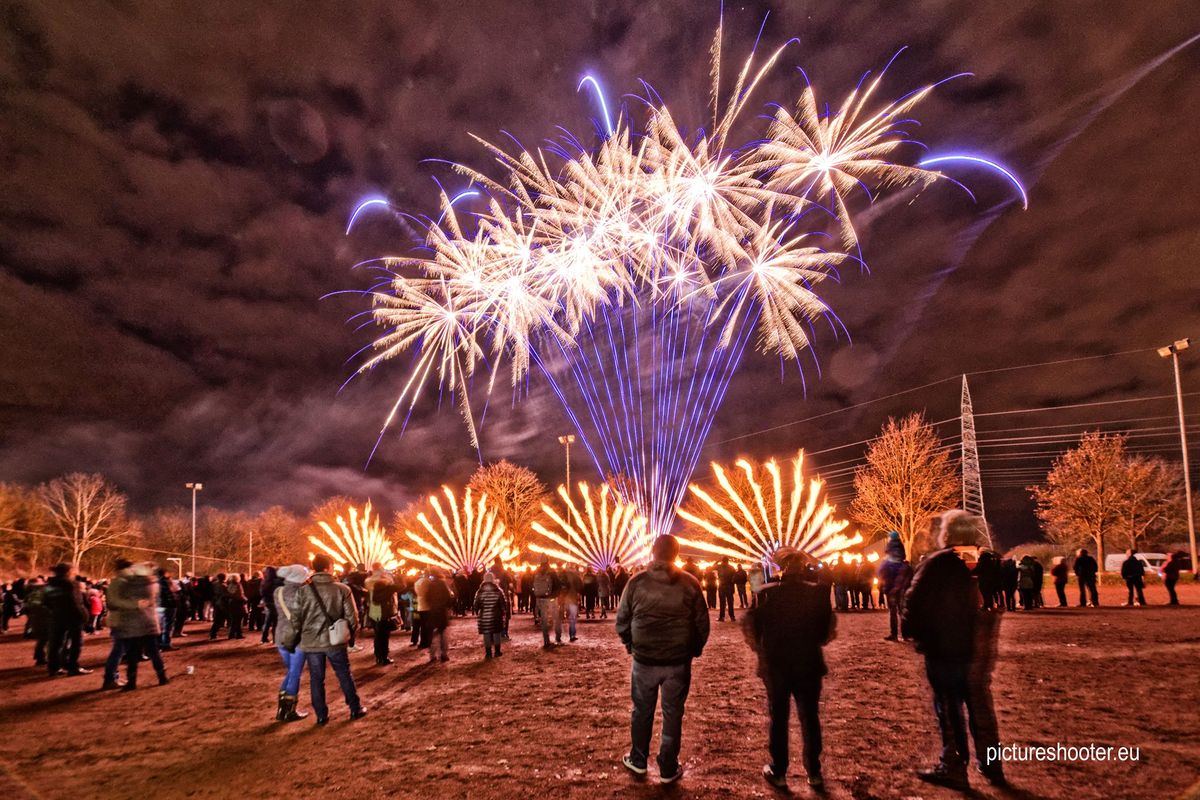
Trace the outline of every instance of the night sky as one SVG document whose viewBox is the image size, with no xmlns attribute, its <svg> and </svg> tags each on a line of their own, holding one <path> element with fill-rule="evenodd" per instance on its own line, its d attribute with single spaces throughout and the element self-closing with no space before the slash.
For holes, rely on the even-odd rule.
<svg viewBox="0 0 1200 800">
<path fill-rule="evenodd" d="M 715 2 L 218 2 L 9 0 L 0 12 L 0 480 L 37 482 L 69 470 L 102 471 L 126 490 L 138 510 L 186 501 L 185 480 L 204 481 L 203 502 L 250 511 L 277 503 L 302 511 L 333 492 L 369 497 L 392 509 L 443 481 L 468 477 L 478 461 L 455 409 L 420 406 L 405 436 L 388 435 L 368 470 L 362 468 L 406 370 L 396 361 L 338 391 L 373 332 L 345 322 L 368 301 L 331 292 L 368 286 L 358 261 L 407 251 L 411 233 L 394 214 L 371 215 L 347 238 L 346 219 L 360 198 L 381 193 L 406 212 L 436 214 L 436 177 L 453 188 L 463 181 L 428 158 L 488 166 L 471 133 L 499 140 L 503 129 L 531 147 L 563 125 L 590 141 L 592 104 L 575 86 L 587 70 L 602 77 L 612 98 L 651 82 L 685 125 L 704 124 L 708 49 L 720 6 Z M 1150 70 L 1154 58 L 1200 32 L 1200 7 L 1193 1 L 1078 3 L 1007 0 L 888 3 L 823 1 L 731 4 L 726 11 L 728 65 L 746 54 L 767 11 L 763 47 L 800 37 L 759 100 L 790 103 L 804 84 L 792 67 L 803 66 L 821 96 L 835 101 L 904 46 L 884 85 L 888 98 L 963 70 L 976 75 L 949 83 L 917 110 L 921 138 L 934 152 L 986 152 L 1012 167 L 1030 187 L 1029 211 L 994 174 L 955 171 L 978 194 L 977 205 L 949 185 L 895 195 L 856 217 L 869 272 L 851 268 L 822 292 L 854 338 L 820 327 L 804 379 L 772 358 L 749 355 L 718 417 L 705 457 L 789 455 L 799 447 L 820 450 L 868 438 L 890 414 L 924 409 L 933 421 L 957 416 L 957 380 L 758 436 L 748 434 L 967 372 L 1152 347 L 1200 332 L 1200 42 Z M 971 382 L 979 413 L 1172 393 L 1170 367 L 1151 351 L 1074 364 L 978 375 Z M 549 482 L 561 479 L 563 416 L 549 392 L 535 384 L 518 404 L 498 391 L 482 439 L 484 459 L 512 458 L 534 468 Z M 1164 400 L 1027 415 L 980 417 L 979 429 L 1164 417 L 1134 424 L 1169 426 L 1175 403 Z M 1024 491 L 984 485 L 996 524 L 1008 542 L 1028 537 L 1032 524 Z M 1200 391 L 1200 347 L 1185 357 L 1185 391 Z M 829 463 L 860 455 L 847 447 L 819 457 Z M 1148 437 L 1137 442 L 1165 449 L 1173 439 Z"/>
</svg>

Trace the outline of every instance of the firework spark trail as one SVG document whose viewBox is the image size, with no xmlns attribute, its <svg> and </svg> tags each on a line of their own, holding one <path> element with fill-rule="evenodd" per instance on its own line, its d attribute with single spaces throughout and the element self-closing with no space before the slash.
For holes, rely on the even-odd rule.
<svg viewBox="0 0 1200 800">
<path fill-rule="evenodd" d="M 399 553 L 407 559 L 453 572 L 464 570 L 471 572 L 478 568 L 487 569 L 497 557 L 504 561 L 511 561 L 517 554 L 503 523 L 497 520 L 497 509 L 488 506 L 486 493 L 474 500 L 471 488 L 466 489 L 461 502 L 450 487 L 443 486 L 442 490 L 446 503 L 445 508 L 438 494 L 429 495 L 428 508 L 417 513 L 417 520 L 427 536 L 405 528 L 404 533 L 420 550 L 399 549 Z"/>
<path fill-rule="evenodd" d="M 539 520 L 532 523 L 533 530 L 549 541 L 549 546 L 531 542 L 529 550 L 565 562 L 602 570 L 618 564 L 627 565 L 643 564 L 649 560 L 652 541 L 647 523 L 634 504 L 623 502 L 608 484 L 601 485 L 597 504 L 587 483 L 579 482 L 577 490 L 583 501 L 582 511 L 566 486 L 559 486 L 558 494 L 565 504 L 568 514 L 562 515 L 549 504 L 543 504 L 542 512 L 555 525 L 548 527 Z"/>
<path fill-rule="evenodd" d="M 693 483 L 689 488 L 706 514 L 702 516 L 692 509 L 680 508 L 679 515 L 713 537 L 714 541 L 680 538 L 681 546 L 739 560 L 770 561 L 773 554 L 782 547 L 793 547 L 821 560 L 862 542 L 861 533 L 848 536 L 843 533 L 850 523 L 835 517 L 836 508 L 825 501 L 824 482 L 818 477 L 806 481 L 803 467 L 804 455 L 802 449 L 792 463 L 790 485 L 787 489 L 779 466 L 773 458 L 758 469 L 744 458 L 735 463 L 744 478 L 742 487 L 733 484 L 725 468 L 714 462 L 712 468 L 723 498 Z M 764 471 L 770 480 L 766 489 L 759 477 Z"/>
<path fill-rule="evenodd" d="M 351 506 L 348 511 L 348 520 L 339 514 L 335 519 L 337 531 L 325 520 L 318 521 L 319 527 L 324 531 L 326 538 L 310 534 L 309 541 L 329 556 L 339 565 L 369 565 L 380 562 L 385 569 L 393 569 L 399 564 L 377 516 L 372 520 L 372 505 L 368 500 L 360 517 L 357 508 Z"/>
<path fill-rule="evenodd" d="M 421 256 L 387 261 L 396 274 L 388 288 L 373 292 L 375 321 L 386 329 L 360 373 L 402 354 L 413 353 L 413 366 L 379 436 L 407 406 L 406 420 L 428 382 L 457 401 L 473 446 L 479 449 L 479 428 L 468 393 L 476 373 L 487 373 L 485 394 L 490 396 L 503 361 L 509 360 L 513 387 L 520 386 L 532 366 L 546 377 L 602 476 L 617 481 L 657 534 L 669 532 L 715 415 L 752 338 L 760 352 L 798 363 L 816 319 L 826 318 L 837 332 L 838 320 L 813 289 L 850 256 L 812 246 L 818 215 L 830 216 L 845 249 L 860 249 L 849 211 L 859 196 L 868 203 L 883 189 L 928 184 L 944 176 L 897 160 L 911 146 L 905 116 L 934 88 L 932 84 L 872 111 L 868 108 L 883 76 L 852 91 L 838 112 L 820 114 L 813 86 L 804 88 L 793 111 L 778 107 L 762 140 L 734 147 L 727 140 L 759 83 L 788 46 L 777 49 L 759 65 L 753 52 L 737 73 L 731 92 L 720 93 L 720 28 L 713 46 L 712 126 L 685 139 L 666 105 L 647 87 L 645 124 L 638 133 L 625 110 L 611 116 L 598 80 L 585 77 L 604 113 L 601 141 L 590 150 L 568 133 L 542 151 L 507 150 L 479 139 L 504 174 L 498 179 L 459 165 L 473 188 L 452 197 L 442 191 L 438 221 L 428 220 Z M 479 194 L 469 231 L 453 204 L 471 192 Z M 547 152 L 562 162 L 552 167 Z"/>
</svg>

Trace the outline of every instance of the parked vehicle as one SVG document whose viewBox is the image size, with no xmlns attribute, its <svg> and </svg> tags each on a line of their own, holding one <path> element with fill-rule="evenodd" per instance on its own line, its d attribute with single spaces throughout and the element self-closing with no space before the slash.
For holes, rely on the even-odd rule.
<svg viewBox="0 0 1200 800">
<path fill-rule="evenodd" d="M 1146 565 L 1147 571 L 1156 574 L 1160 571 L 1162 566 L 1168 560 L 1168 555 L 1163 553 L 1148 553 L 1138 552 L 1135 556 Z M 1107 572 L 1120 572 L 1122 565 L 1128 557 L 1125 552 L 1106 555 L 1104 569 Z"/>
</svg>

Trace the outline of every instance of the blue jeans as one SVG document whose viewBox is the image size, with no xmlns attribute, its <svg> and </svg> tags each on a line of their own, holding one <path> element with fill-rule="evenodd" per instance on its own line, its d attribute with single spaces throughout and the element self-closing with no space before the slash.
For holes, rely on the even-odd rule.
<svg viewBox="0 0 1200 800">
<path fill-rule="evenodd" d="M 657 761 L 661 775 L 673 775 L 677 772 L 684 707 L 690 688 L 691 662 L 680 665 L 645 665 L 634 660 L 631 673 L 631 695 L 633 707 L 631 722 L 631 740 L 630 759 L 639 766 L 645 766 L 648 758 L 656 706 L 659 702 L 660 690 L 663 722 Z"/>
<path fill-rule="evenodd" d="M 569 637 L 573 640 L 577 638 L 577 622 L 579 610 L 579 603 L 567 603 L 559 606 L 560 615 L 568 621 L 568 629 Z M 560 633 L 556 626 L 556 634 Z M 558 640 L 561 641 L 561 635 Z"/>
<path fill-rule="evenodd" d="M 171 649 L 172 631 L 176 612 L 176 608 L 165 608 L 159 610 L 160 634 L 159 645 L 161 649 Z"/>
<path fill-rule="evenodd" d="M 328 720 L 328 709 L 325 693 L 325 672 L 327 663 L 331 666 L 337 679 L 345 700 L 352 713 L 356 713 L 361 710 L 361 705 L 351 673 L 347 650 L 343 648 L 327 652 L 308 652 L 304 654 L 309 669 L 311 704 L 318 720 Z"/>
<path fill-rule="evenodd" d="M 305 653 L 297 648 L 294 652 L 290 652 L 278 645 L 277 650 L 281 657 L 285 670 L 285 676 L 280 686 L 280 692 L 294 697 L 298 695 L 301 677 L 306 660 Z"/>
<path fill-rule="evenodd" d="M 112 646 L 104 668 L 104 679 L 105 683 L 116 683 L 119 679 L 119 666 L 121 661 L 125 656 L 127 648 L 126 644 L 128 640 L 112 637 Z"/>
</svg>

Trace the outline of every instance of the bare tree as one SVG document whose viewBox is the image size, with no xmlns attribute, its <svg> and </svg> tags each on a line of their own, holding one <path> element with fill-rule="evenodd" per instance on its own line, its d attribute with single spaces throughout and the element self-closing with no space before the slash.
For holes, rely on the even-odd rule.
<svg viewBox="0 0 1200 800">
<path fill-rule="evenodd" d="M 541 504 L 546 498 L 547 488 L 531 470 L 505 460 L 477 468 L 468 485 L 474 493 L 487 493 L 489 505 L 497 509 L 497 516 L 513 539 L 515 548 L 523 549 L 530 535 L 530 525 L 539 513 Z"/>
<path fill-rule="evenodd" d="M 61 552 L 60 541 L 47 535 L 49 527 L 49 518 L 36 490 L 24 485 L 12 483 L 0 483 L 0 564 L 20 572 L 31 574 L 37 573 L 39 564 L 45 564 L 54 559 L 56 553 Z"/>
<path fill-rule="evenodd" d="M 1094 545 L 1099 563 L 1103 569 L 1106 537 L 1117 530 L 1127 517 L 1128 463 L 1124 436 L 1104 436 L 1098 432 L 1084 434 L 1079 444 L 1056 459 L 1043 485 L 1031 486 L 1029 490 L 1037 505 L 1037 514 L 1048 537 L 1061 544 L 1073 546 L 1089 541 Z"/>
<path fill-rule="evenodd" d="M 851 506 L 851 514 L 862 527 L 877 534 L 892 530 L 897 531 L 910 556 L 925 546 L 931 518 L 953 506 L 961 491 L 961 484 L 953 462 L 931 426 L 925 423 L 923 415 L 911 414 L 900 421 L 889 418 L 880 435 L 869 444 L 866 456 L 868 462 L 856 470 L 854 480 L 855 498 Z"/>
<path fill-rule="evenodd" d="M 102 476 L 98 474 L 72 473 L 39 486 L 38 494 L 49 516 L 52 529 L 64 538 L 67 555 L 72 566 L 78 568 L 84 555 L 97 547 L 119 544 L 129 539 L 137 529 L 126 516 L 127 498 Z"/>
</svg>

